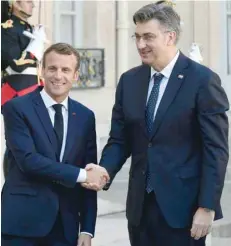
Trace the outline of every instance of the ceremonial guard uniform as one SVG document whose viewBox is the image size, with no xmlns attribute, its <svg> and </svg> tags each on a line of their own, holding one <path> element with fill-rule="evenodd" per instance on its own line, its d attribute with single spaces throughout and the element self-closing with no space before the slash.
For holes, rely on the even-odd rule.
<svg viewBox="0 0 231 246">
<path fill-rule="evenodd" d="M 2 1 L 1 4 L 1 43 L 1 80 L 2 84 L 1 93 L 1 107 L 8 101 L 15 97 L 24 95 L 36 89 L 42 82 L 39 77 L 38 72 L 38 64 L 42 57 L 45 40 L 45 36 L 44 27 L 40 25 L 33 28 L 27 21 L 23 20 L 18 16 L 14 15 L 14 12 L 11 7 L 16 8 L 17 1 L 10 2 Z M 4 175 L 6 175 L 8 168 L 9 168 L 6 163 L 7 152 L 6 152 L 3 165 Z M 19 13 L 26 14 L 21 8 Z"/>
<path fill-rule="evenodd" d="M 25 51 L 31 40 L 29 37 L 24 34 L 24 30 L 25 31 L 32 33 L 33 31 L 32 27 L 29 23 L 22 20 L 16 16 L 12 15 L 11 14 L 11 18 L 2 23 L 1 24 L 1 29 L 2 41 L 1 45 L 2 49 L 1 62 L 2 77 L 1 104 L 2 106 L 6 102 L 14 97 L 24 95 L 36 89 L 40 82 L 38 77 L 37 64 L 37 59 L 31 52 Z"/>
</svg>

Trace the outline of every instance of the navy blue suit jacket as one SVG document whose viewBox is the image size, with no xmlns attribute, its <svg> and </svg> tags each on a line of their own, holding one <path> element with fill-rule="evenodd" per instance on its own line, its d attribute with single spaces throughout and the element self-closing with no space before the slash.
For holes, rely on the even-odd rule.
<svg viewBox="0 0 231 246">
<path fill-rule="evenodd" d="M 229 109 L 228 99 L 221 85 L 219 76 L 206 67 L 194 62 L 181 53 L 174 67 L 156 114 L 152 135 L 148 135 L 145 122 L 145 112 L 150 76 L 150 67 L 142 65 L 125 72 L 121 77 L 117 88 L 115 104 L 113 108 L 110 136 L 107 144 L 104 148 L 100 164 L 107 169 L 112 180 L 130 155 L 132 160 L 130 171 L 127 202 L 127 219 L 133 225 L 138 225 L 142 216 L 146 179 L 147 164 L 149 163 L 152 183 L 157 201 L 164 216 L 169 225 L 176 228 L 182 228 L 191 225 L 195 210 L 200 207 L 216 210 L 216 219 L 222 217 L 220 201 L 228 158 L 228 121 L 225 111 Z"/>
<path fill-rule="evenodd" d="M 56 152 L 57 148 L 56 138 L 49 115 L 40 94 L 40 88 L 34 92 L 22 97 L 13 99 L 3 107 L 3 113 L 5 125 L 6 144 L 9 149 L 9 160 L 10 170 L 5 182 L 2 192 L 2 233 L 11 235 L 15 235 L 25 237 L 41 237 L 47 235 L 50 231 L 55 222 L 58 212 L 61 214 L 65 235 L 71 241 L 77 240 L 79 230 L 94 234 L 97 211 L 97 199 L 96 192 L 84 189 L 80 184 L 76 182 L 79 174 L 80 168 L 84 168 L 87 163 L 97 163 L 95 120 L 93 112 L 79 103 L 69 98 L 68 101 L 68 127 L 66 145 L 62 163 L 59 162 L 59 157 Z"/>
</svg>

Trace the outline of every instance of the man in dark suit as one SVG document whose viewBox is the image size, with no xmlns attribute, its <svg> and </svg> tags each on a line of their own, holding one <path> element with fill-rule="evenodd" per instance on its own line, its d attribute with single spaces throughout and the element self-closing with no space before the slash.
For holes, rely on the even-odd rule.
<svg viewBox="0 0 231 246">
<path fill-rule="evenodd" d="M 4 105 L 3 110 L 5 125 L 6 144 L 9 149 L 9 172 L 2 190 L 2 246 L 74 246 L 78 245 L 83 246 L 90 246 L 94 234 L 97 211 L 97 199 L 96 192 L 84 189 L 79 183 L 84 182 L 98 183 L 105 175 L 101 170 L 88 172 L 84 169 L 87 163 L 97 162 L 95 123 L 94 113 L 83 105 L 69 98 L 68 94 L 72 85 L 72 81 L 77 79 L 80 59 L 78 52 L 68 44 L 59 43 L 53 45 L 44 52 L 43 67 L 43 76 L 45 80 L 45 86 L 23 97 L 13 99 Z"/>
<path fill-rule="evenodd" d="M 134 14 L 133 19 L 136 26 L 134 37 L 143 65 L 134 68 L 122 74 L 117 88 L 115 103 L 113 109 L 110 136 L 108 142 L 103 151 L 100 165 L 106 169 L 112 181 L 128 157 L 132 158 L 129 179 L 126 216 L 127 214 L 130 241 L 132 246 L 200 246 L 205 245 L 205 237 L 209 232 L 213 220 L 222 218 L 220 202 L 228 158 L 228 122 L 226 112 L 229 107 L 227 97 L 222 87 L 219 76 L 208 68 L 197 63 L 186 57 L 177 49 L 176 45 L 180 35 L 180 17 L 171 6 L 162 1 L 160 3 L 147 5 L 143 7 Z M 99 168 L 92 164 L 87 166 L 89 170 Z M 85 187 L 100 189 L 100 186 L 85 185 Z"/>
</svg>

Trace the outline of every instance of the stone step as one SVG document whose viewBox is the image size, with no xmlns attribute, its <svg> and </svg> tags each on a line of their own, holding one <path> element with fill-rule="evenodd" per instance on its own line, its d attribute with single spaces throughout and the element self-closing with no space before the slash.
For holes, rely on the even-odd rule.
<svg viewBox="0 0 231 246">
<path fill-rule="evenodd" d="M 230 238 L 231 240 L 231 222 L 229 223 L 230 222 L 223 223 L 225 222 L 218 224 L 220 225 L 215 225 L 213 226 L 211 234 L 212 234 L 212 237 L 226 238 Z"/>
<path fill-rule="evenodd" d="M 229 164 L 226 171 L 226 181 L 231 181 L 231 165 Z"/>
<path fill-rule="evenodd" d="M 211 244 L 207 246 L 230 246 L 231 244 L 231 238 L 226 238 L 212 237 L 211 240 Z"/>
<path fill-rule="evenodd" d="M 106 144 L 108 140 L 109 136 L 102 136 L 98 137 L 98 141 L 97 139 L 98 143 L 98 147 L 99 151 L 103 151 L 102 150 Z"/>
<path fill-rule="evenodd" d="M 111 214 L 122 213 L 120 212 L 125 212 L 125 208 L 124 204 L 112 202 L 108 200 L 103 200 L 105 199 L 98 198 L 98 210 L 97 214 L 99 217 Z M 102 192 L 104 192 L 103 190 Z"/>
<path fill-rule="evenodd" d="M 221 202 L 223 213 L 224 218 L 220 220 L 214 222 L 212 230 L 212 236 L 216 237 L 220 237 L 222 238 L 227 237 L 231 237 L 231 195 L 231 181 L 226 181 L 224 187 L 221 199 Z"/>
<path fill-rule="evenodd" d="M 224 189 L 226 192 L 227 194 L 228 192 L 231 199 L 231 180 L 226 180 L 224 184 Z"/>
</svg>

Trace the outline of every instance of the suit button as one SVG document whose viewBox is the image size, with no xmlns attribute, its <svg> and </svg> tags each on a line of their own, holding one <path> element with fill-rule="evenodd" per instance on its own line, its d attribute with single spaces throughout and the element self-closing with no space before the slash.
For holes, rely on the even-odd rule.
<svg viewBox="0 0 231 246">
<path fill-rule="evenodd" d="M 152 147 L 152 143 L 149 143 L 148 146 L 149 148 Z"/>
<path fill-rule="evenodd" d="M 143 169 L 142 174 L 145 175 L 145 171 Z"/>
</svg>

